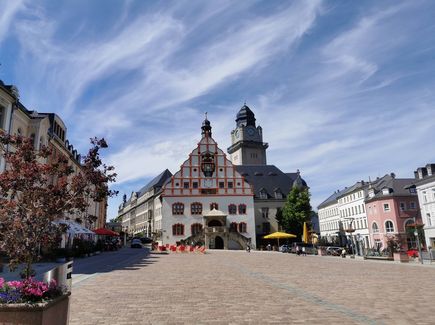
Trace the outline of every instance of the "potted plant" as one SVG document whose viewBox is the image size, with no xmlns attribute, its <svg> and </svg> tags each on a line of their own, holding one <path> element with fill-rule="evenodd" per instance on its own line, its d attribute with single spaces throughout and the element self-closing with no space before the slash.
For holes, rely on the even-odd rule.
<svg viewBox="0 0 435 325">
<path fill-rule="evenodd" d="M 402 248 L 402 244 L 401 239 L 395 236 L 389 236 L 387 240 L 387 244 L 388 250 L 392 253 L 394 261 L 401 262 L 409 262 L 409 258 L 407 254 Z"/>
<path fill-rule="evenodd" d="M 88 153 L 81 162 L 81 167 L 78 171 L 74 171 L 66 156 L 60 155 L 52 156 L 50 148 L 43 146 L 36 150 L 32 139 L 19 136 L 12 136 L 0 131 L 0 145 L 14 148 L 4 154 L 7 168 L 0 175 L 0 251 L 4 251 L 9 258 L 9 268 L 13 270 L 24 264 L 23 276 L 27 282 L 21 284 L 24 289 L 28 287 L 43 298 L 50 306 L 56 304 L 52 298 L 50 290 L 47 294 L 40 288 L 45 288 L 42 284 L 33 282 L 31 278 L 33 274 L 32 264 L 41 258 L 40 253 L 44 247 L 49 247 L 56 243 L 61 234 L 62 230 L 54 221 L 61 219 L 68 215 L 86 211 L 89 200 L 100 201 L 117 193 L 108 189 L 108 183 L 114 181 L 116 176 L 113 172 L 113 167 L 103 164 L 99 155 L 99 150 L 108 146 L 103 139 L 91 139 L 92 146 Z M 8 307 L 17 315 L 22 312 L 22 317 L 26 317 L 28 310 L 21 303 L 30 304 L 30 309 L 42 309 L 46 307 L 32 305 L 31 303 L 44 303 L 34 298 L 27 299 L 25 294 L 21 294 L 19 299 L 9 299 L 7 304 L 2 304 L 2 312 L 7 314 Z M 18 294 L 15 289 L 10 289 L 11 285 L 2 283 L 2 288 L 4 295 Z M 18 323 L 39 323 L 22 321 Z M 15 302 L 21 305 L 15 306 Z M 0 315 L 2 322 L 4 317 Z"/>
<path fill-rule="evenodd" d="M 8 324 L 42 324 L 42 319 L 44 324 L 67 324 L 68 311 L 69 305 L 69 293 L 65 288 L 58 286 L 54 279 L 49 283 L 37 281 L 32 278 L 28 278 L 20 281 L 11 281 L 7 282 L 0 278 L 0 320 Z"/>
</svg>

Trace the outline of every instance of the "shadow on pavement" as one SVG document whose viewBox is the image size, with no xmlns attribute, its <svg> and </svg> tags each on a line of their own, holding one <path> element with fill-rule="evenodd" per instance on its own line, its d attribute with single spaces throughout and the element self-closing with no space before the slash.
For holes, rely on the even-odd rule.
<svg viewBox="0 0 435 325">
<path fill-rule="evenodd" d="M 117 251 L 109 252 L 105 252 L 99 255 L 87 258 L 74 259 L 73 268 L 73 278 L 75 274 L 85 274 L 104 273 L 111 272 L 115 270 L 133 270 L 141 268 L 153 263 L 157 260 L 154 257 L 150 258 L 150 248 L 134 249 L 126 247 Z"/>
</svg>

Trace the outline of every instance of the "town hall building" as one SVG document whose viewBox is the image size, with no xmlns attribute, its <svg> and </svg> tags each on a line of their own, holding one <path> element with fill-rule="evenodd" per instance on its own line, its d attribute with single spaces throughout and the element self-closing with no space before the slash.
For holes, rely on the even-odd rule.
<svg viewBox="0 0 435 325">
<path fill-rule="evenodd" d="M 249 107 L 244 105 L 239 111 L 236 117 L 236 127 L 231 133 L 232 145 L 227 149 L 228 154 L 219 148 L 212 136 L 211 122 L 206 117 L 201 128 L 201 139 L 177 172 L 172 175 L 168 171 L 161 174 L 163 178 L 159 177 L 162 187 L 154 196 L 153 211 L 148 215 L 153 217 L 148 222 L 147 234 L 152 233 L 155 240 L 161 245 L 182 243 L 200 245 L 213 249 L 245 249 L 249 244 L 251 248 L 260 248 L 268 243 L 263 239 L 264 235 L 280 230 L 277 219 L 292 187 L 307 187 L 306 183 L 301 177 L 299 171 L 291 173 L 284 173 L 276 166 L 267 164 L 266 151 L 268 144 L 264 142 L 262 128 L 256 125 L 255 115 Z M 133 215 L 140 210 L 134 203 L 141 200 L 141 192 L 133 192 L 131 198 L 120 206 L 119 213 L 132 235 L 141 230 Z"/>
<path fill-rule="evenodd" d="M 174 244 L 182 240 L 189 244 L 205 244 L 206 248 L 219 249 L 244 249 L 248 243 L 255 249 L 255 225 L 253 195 L 253 188 L 236 169 L 212 137 L 212 128 L 210 122 L 206 117 L 202 126 L 202 137 L 200 141 L 168 183 L 164 187 L 162 194 L 162 221 L 163 243 Z"/>
</svg>

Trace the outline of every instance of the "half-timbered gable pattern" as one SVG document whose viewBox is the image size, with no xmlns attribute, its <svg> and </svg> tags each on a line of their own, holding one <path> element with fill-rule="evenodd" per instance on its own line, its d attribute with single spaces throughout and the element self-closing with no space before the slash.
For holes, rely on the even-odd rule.
<svg viewBox="0 0 435 325">
<path fill-rule="evenodd" d="M 252 237 L 252 243 L 255 244 L 255 223 L 253 201 L 254 192 L 252 187 L 236 169 L 212 137 L 210 122 L 206 119 L 203 124 L 202 131 L 202 138 L 164 188 L 162 194 L 162 209 L 163 213 L 162 226 L 167 231 L 163 233 L 163 244 L 174 244 L 182 240 L 198 240 L 199 229 L 204 229 L 204 233 L 215 231 L 215 236 L 204 236 L 203 241 L 208 248 L 221 248 L 213 242 L 218 231 L 222 231 L 222 235 L 224 246 L 229 249 L 244 248 L 243 240 L 237 240 L 244 237 L 246 244 Z M 242 224 L 242 226 L 233 227 L 238 231 L 243 230 L 238 239 L 233 234 L 234 240 L 230 239 L 229 232 L 231 223 Z M 221 218 L 205 217 L 212 211 L 218 211 L 226 215 Z M 178 231 L 179 225 L 183 225 L 184 232 Z M 177 231 L 173 231 L 175 224 Z"/>
</svg>

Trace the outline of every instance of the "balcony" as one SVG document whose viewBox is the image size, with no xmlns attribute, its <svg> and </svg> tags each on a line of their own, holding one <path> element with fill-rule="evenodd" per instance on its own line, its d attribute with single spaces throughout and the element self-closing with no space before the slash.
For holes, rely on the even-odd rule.
<svg viewBox="0 0 435 325">
<path fill-rule="evenodd" d="M 214 226 L 212 227 L 205 227 L 205 232 L 206 234 L 215 233 L 224 233 L 228 232 L 228 228 L 224 226 Z"/>
</svg>

